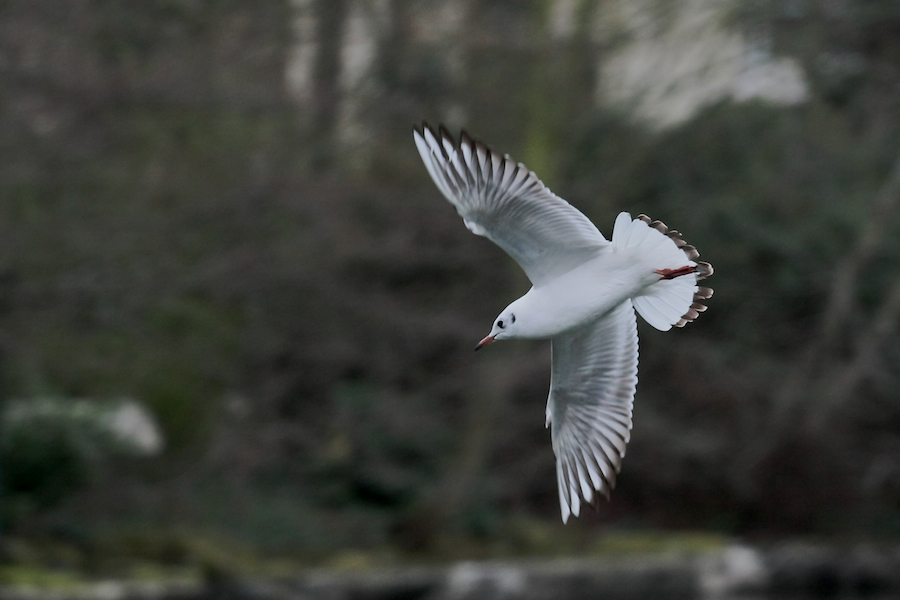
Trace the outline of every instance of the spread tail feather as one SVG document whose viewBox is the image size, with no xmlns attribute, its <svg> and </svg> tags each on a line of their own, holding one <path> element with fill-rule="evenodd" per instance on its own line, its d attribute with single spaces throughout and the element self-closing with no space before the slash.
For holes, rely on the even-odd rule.
<svg viewBox="0 0 900 600">
<path fill-rule="evenodd" d="M 612 240 L 614 248 L 619 249 L 639 246 L 642 253 L 652 257 L 661 279 L 647 288 L 642 294 L 632 299 L 635 309 L 652 326 L 663 331 L 669 330 L 672 326 L 681 327 L 697 318 L 706 308 L 702 301 L 712 296 L 712 289 L 698 286 L 697 281 L 713 274 L 713 268 L 708 262 L 696 261 L 700 252 L 683 240 L 679 232 L 669 229 L 660 221 L 653 221 L 644 214 L 632 220 L 630 214 L 623 212 L 618 215 L 613 232 Z"/>
</svg>

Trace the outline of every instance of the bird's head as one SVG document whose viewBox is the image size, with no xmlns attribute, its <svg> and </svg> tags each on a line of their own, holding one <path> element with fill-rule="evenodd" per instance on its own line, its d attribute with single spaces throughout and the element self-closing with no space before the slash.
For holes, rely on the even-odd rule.
<svg viewBox="0 0 900 600">
<path fill-rule="evenodd" d="M 516 337 L 517 326 L 516 325 L 516 315 L 510 306 L 495 319 L 490 334 L 480 341 L 475 349 L 476 351 L 489 344 L 497 340 Z"/>
</svg>

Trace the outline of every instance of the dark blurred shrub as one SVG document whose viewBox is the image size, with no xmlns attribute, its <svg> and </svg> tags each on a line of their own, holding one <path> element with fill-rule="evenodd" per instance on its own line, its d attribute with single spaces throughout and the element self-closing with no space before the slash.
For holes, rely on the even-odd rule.
<svg viewBox="0 0 900 600">
<path fill-rule="evenodd" d="M 42 398 L 11 402 L 0 422 L 0 464 L 2 468 L 4 500 L 2 506 L 4 526 L 12 526 L 27 515 L 55 506 L 70 494 L 86 485 L 99 475 L 105 462 L 112 457 L 155 454 L 161 450 L 162 442 L 154 421 L 136 401 L 103 402 Z"/>
</svg>

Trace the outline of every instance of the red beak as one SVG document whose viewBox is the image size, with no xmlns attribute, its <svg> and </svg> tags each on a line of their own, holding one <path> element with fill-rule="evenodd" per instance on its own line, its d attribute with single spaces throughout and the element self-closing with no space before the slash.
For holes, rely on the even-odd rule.
<svg viewBox="0 0 900 600">
<path fill-rule="evenodd" d="M 489 335 L 480 341 L 476 347 L 475 346 L 475 351 L 477 351 L 491 343 L 495 340 L 495 336 L 493 336 Z"/>
</svg>

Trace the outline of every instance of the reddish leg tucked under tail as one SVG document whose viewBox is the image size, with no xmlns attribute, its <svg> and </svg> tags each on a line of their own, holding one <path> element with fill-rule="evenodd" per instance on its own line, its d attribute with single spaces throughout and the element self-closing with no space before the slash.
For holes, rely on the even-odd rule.
<svg viewBox="0 0 900 600">
<path fill-rule="evenodd" d="M 659 269 L 654 271 L 661 276 L 661 279 L 673 279 L 677 277 L 690 274 L 696 272 L 696 267 L 692 266 L 686 266 L 675 269 Z"/>
</svg>

